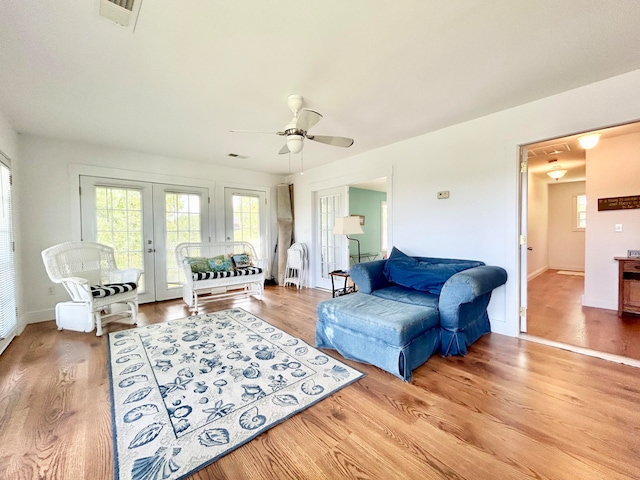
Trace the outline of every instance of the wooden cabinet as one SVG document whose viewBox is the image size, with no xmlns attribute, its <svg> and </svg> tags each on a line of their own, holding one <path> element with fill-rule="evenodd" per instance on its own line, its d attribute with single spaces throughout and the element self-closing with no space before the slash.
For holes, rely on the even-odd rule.
<svg viewBox="0 0 640 480">
<path fill-rule="evenodd" d="M 614 257 L 619 263 L 619 282 L 618 305 L 618 316 L 621 316 L 625 313 L 640 314 L 640 258 Z"/>
</svg>

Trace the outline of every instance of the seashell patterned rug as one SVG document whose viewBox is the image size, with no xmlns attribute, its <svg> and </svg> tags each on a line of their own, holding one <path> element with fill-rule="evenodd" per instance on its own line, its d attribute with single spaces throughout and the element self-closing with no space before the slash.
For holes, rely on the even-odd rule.
<svg viewBox="0 0 640 480">
<path fill-rule="evenodd" d="M 242 309 L 235 308 L 112 333 L 109 337 L 109 348 L 115 468 L 115 479 L 155 480 L 182 479 L 204 467 L 265 431 L 362 377 L 362 373 L 340 362 Z"/>
</svg>

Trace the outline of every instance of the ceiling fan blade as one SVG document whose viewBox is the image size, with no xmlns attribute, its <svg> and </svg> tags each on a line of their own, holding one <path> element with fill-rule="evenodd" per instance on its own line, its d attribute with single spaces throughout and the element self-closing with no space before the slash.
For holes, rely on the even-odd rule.
<svg viewBox="0 0 640 480">
<path fill-rule="evenodd" d="M 344 147 L 347 148 L 354 144 L 354 140 L 350 138 L 342 137 L 330 136 L 310 135 L 306 137 L 310 140 L 334 146 Z"/>
<path fill-rule="evenodd" d="M 290 151 L 286 143 L 284 145 L 278 153 L 281 154 L 285 154 L 290 152 Z"/>
<path fill-rule="evenodd" d="M 236 133 L 253 133 L 270 134 L 274 134 L 282 136 L 286 135 L 285 134 L 284 132 L 276 132 L 270 131 L 272 132 L 260 131 L 240 130 L 229 130 L 229 132 Z"/>
<path fill-rule="evenodd" d="M 302 109 L 299 114 L 297 118 L 296 124 L 296 128 L 300 130 L 307 131 L 319 122 L 323 118 L 321 114 L 315 111 L 308 109 Z"/>
</svg>

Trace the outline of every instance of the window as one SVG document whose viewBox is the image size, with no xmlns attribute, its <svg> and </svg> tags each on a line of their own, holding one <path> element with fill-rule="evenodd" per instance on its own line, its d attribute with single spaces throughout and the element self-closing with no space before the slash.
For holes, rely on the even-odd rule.
<svg viewBox="0 0 640 480">
<path fill-rule="evenodd" d="M 573 231 L 584 231 L 586 227 L 586 212 L 587 200 L 586 195 L 582 194 L 578 195 L 574 195 L 573 198 Z"/>
<path fill-rule="evenodd" d="M 0 340 L 8 336 L 15 328 L 17 324 L 15 293 L 15 275 L 13 249 L 12 214 L 11 205 L 11 190 L 10 169 L 0 162 Z"/>
</svg>

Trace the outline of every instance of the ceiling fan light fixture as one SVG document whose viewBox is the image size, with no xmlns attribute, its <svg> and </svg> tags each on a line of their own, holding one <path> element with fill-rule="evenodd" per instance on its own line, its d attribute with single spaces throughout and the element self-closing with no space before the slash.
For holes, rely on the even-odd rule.
<svg viewBox="0 0 640 480">
<path fill-rule="evenodd" d="M 579 137 L 578 139 L 580 146 L 584 149 L 590 149 L 594 147 L 598 144 L 600 136 L 600 134 L 589 134 Z"/>
<path fill-rule="evenodd" d="M 287 135 L 287 147 L 291 153 L 297 154 L 302 150 L 303 144 L 303 135 Z"/>
</svg>

